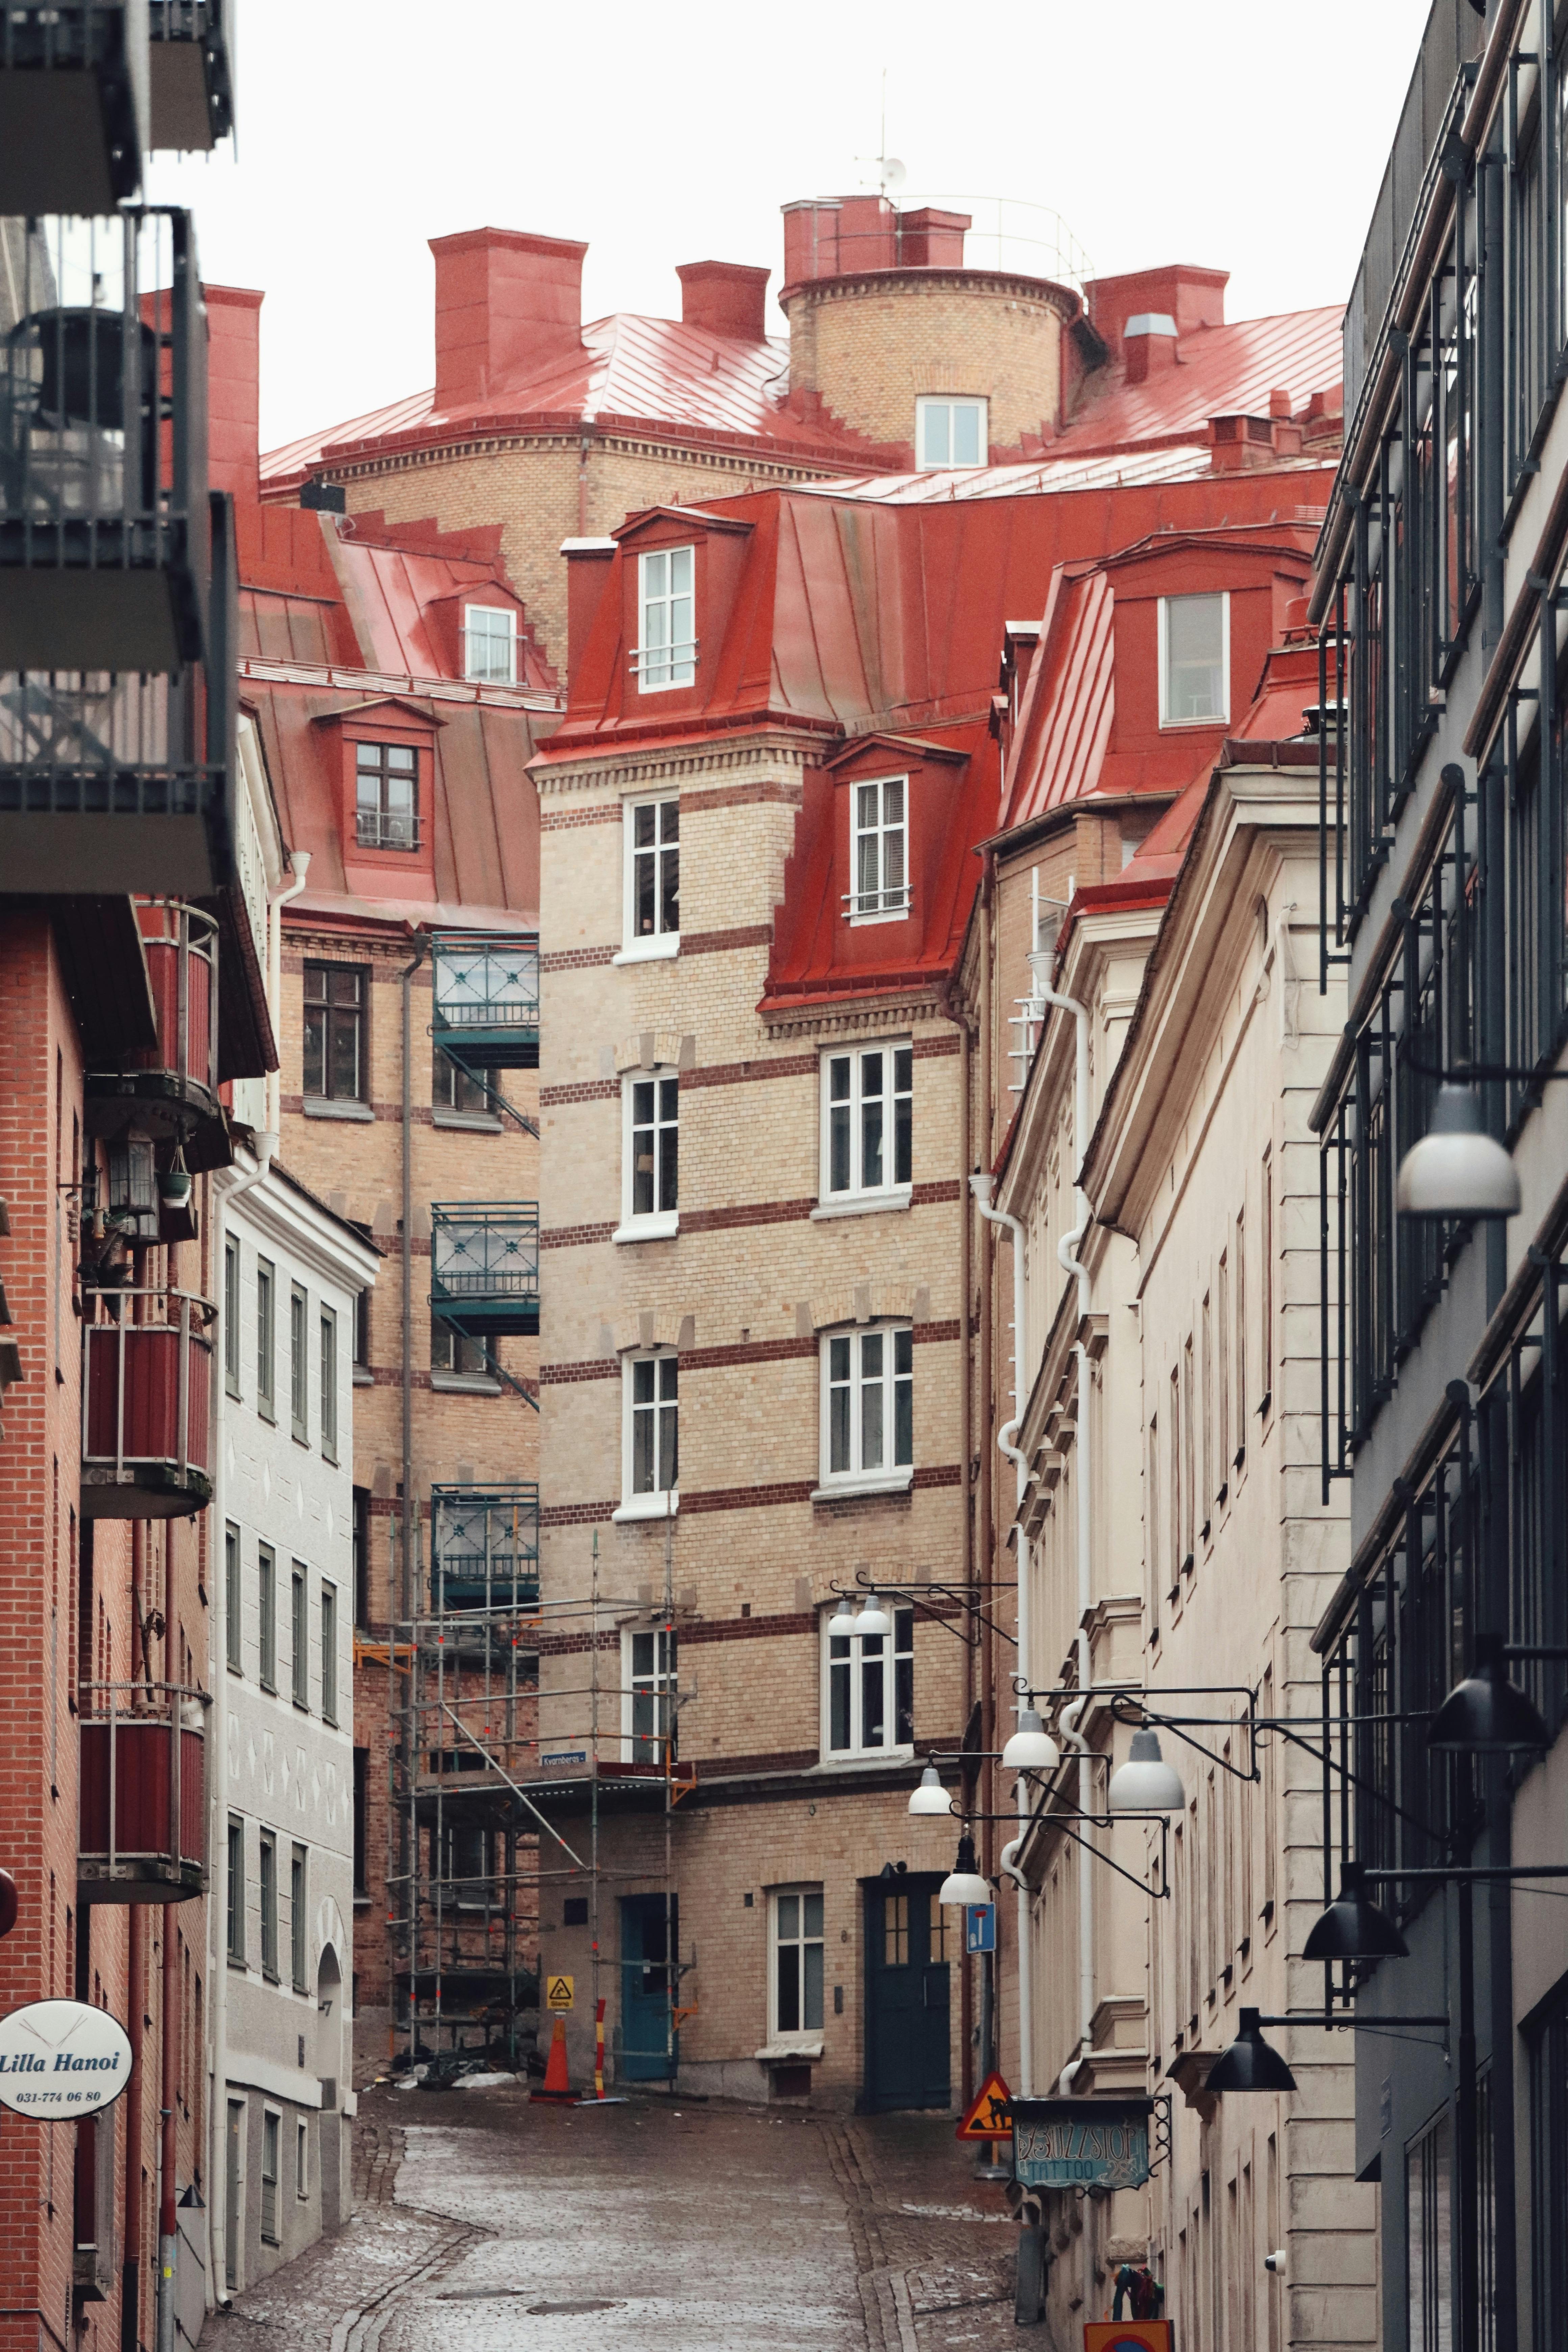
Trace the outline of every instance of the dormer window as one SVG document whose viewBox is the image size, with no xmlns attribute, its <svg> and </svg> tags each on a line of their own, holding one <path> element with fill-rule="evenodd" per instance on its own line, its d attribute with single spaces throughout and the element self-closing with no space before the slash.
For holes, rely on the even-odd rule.
<svg viewBox="0 0 1568 2352">
<path fill-rule="evenodd" d="M 908 879 L 907 831 L 908 777 L 900 776 L 854 784 L 853 788 L 851 859 L 853 887 L 848 896 L 848 911 L 851 921 L 895 919 L 909 914 L 910 899 Z"/>
<path fill-rule="evenodd" d="M 356 793 L 356 844 L 362 848 L 414 852 L 418 848 L 418 814 L 417 751 L 411 745 L 361 742 L 355 746 Z"/>
<path fill-rule="evenodd" d="M 689 546 L 647 552 L 639 557 L 640 638 L 633 660 L 640 691 L 685 688 L 694 684 L 697 649 L 694 621 L 695 548 Z"/>
<path fill-rule="evenodd" d="M 1161 727 L 1222 723 L 1228 719 L 1228 596 L 1222 593 L 1164 598 L 1159 600 L 1159 697 Z"/>
<path fill-rule="evenodd" d="M 988 463 L 987 402 L 982 398 L 922 397 L 917 400 L 917 463 L 921 468 L 978 467 Z"/>
<path fill-rule="evenodd" d="M 468 604 L 464 612 L 464 676 L 472 682 L 508 685 L 516 684 L 516 614 L 512 609 Z"/>
</svg>

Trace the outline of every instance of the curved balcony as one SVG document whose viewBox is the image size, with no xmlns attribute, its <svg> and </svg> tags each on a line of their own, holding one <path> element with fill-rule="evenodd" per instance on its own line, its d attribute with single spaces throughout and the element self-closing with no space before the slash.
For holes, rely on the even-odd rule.
<svg viewBox="0 0 1568 2352">
<path fill-rule="evenodd" d="M 84 1291 L 81 1514 L 84 1518 L 142 1518 L 194 1516 L 211 1499 L 210 1377 L 211 1343 L 205 1334 L 217 1313 L 213 1304 L 183 1290 L 126 1287 Z"/>
<path fill-rule="evenodd" d="M 84 1084 L 84 1118 L 87 1134 L 115 1139 L 133 1131 L 156 1146 L 180 1144 L 192 1171 L 226 1164 L 230 1157 L 226 1123 L 218 1097 L 218 972 L 220 944 L 217 922 L 197 909 L 171 899 L 139 902 L 136 910 L 156 1016 L 158 1044 L 153 1050 L 126 1056 L 119 1070 L 89 1069 Z"/>
<path fill-rule="evenodd" d="M 512 935 L 437 931 L 432 938 L 433 989 L 432 1034 L 436 1044 L 464 1069 L 537 1068 L 539 1059 L 540 983 L 538 944 Z"/>
<path fill-rule="evenodd" d="M 176 1903 L 206 1892 L 205 1732 L 205 1696 L 197 1689 L 160 1684 L 91 1685 L 81 1688 L 79 1898 L 85 1904 Z"/>
<path fill-rule="evenodd" d="M 431 1204 L 432 1244 L 431 1309 L 451 1328 L 479 1341 L 510 1334 L 535 1335 L 539 1328 L 539 1255 L 537 1202 L 446 1202 Z"/>
</svg>

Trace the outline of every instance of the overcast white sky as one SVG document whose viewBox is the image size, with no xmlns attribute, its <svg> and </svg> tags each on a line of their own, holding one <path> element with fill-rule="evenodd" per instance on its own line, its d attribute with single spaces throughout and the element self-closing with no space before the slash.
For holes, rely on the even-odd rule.
<svg viewBox="0 0 1568 2352">
<path fill-rule="evenodd" d="M 155 165 L 150 194 L 195 207 L 205 277 L 262 289 L 263 447 L 428 385 L 433 377 L 431 236 L 487 224 L 585 239 L 584 316 L 622 309 L 679 316 L 678 263 L 709 257 L 779 267 L 783 202 L 867 184 L 859 159 L 879 152 L 881 77 L 887 71 L 888 149 L 907 163 L 910 188 L 1027 198 L 1060 211 L 1101 274 L 1178 259 L 1230 269 L 1229 317 L 1345 299 L 1427 15 L 1428 0 L 1365 0 L 1314 12 L 1239 0 L 1054 0 L 975 13 L 947 0 L 803 0 L 764 11 L 719 0 L 543 7 L 530 0 L 245 0 L 238 40 L 238 153 Z"/>
</svg>

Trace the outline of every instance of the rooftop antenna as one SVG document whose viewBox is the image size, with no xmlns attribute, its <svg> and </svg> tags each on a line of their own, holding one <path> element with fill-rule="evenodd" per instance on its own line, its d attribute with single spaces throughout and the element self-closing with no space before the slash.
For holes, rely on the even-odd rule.
<svg viewBox="0 0 1568 2352">
<path fill-rule="evenodd" d="M 879 155 L 873 158 L 855 157 L 857 163 L 873 164 L 877 169 L 879 194 L 883 196 L 900 186 L 907 178 L 907 167 L 899 158 L 889 155 L 887 151 L 886 113 L 887 70 L 884 67 L 881 76 L 880 133 Z"/>
</svg>

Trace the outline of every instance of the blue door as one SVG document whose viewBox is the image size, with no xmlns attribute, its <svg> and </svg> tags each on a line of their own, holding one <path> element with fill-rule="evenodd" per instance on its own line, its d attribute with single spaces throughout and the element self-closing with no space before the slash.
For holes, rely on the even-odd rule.
<svg viewBox="0 0 1568 2352">
<path fill-rule="evenodd" d="M 625 1897 L 620 1902 L 621 2004 L 618 2068 L 621 2078 L 632 2082 L 672 2079 L 678 2063 L 678 2037 L 671 2032 L 671 2010 L 678 1984 L 670 1963 L 679 1951 L 678 1896 L 660 1894 Z"/>
<path fill-rule="evenodd" d="M 862 2105 L 871 2112 L 914 2108 L 947 2108 L 951 2101 L 949 1986 L 945 1915 L 935 1900 L 941 1878 L 907 1874 L 870 1882 L 866 1888 L 867 1971 L 866 2070 Z"/>
</svg>

